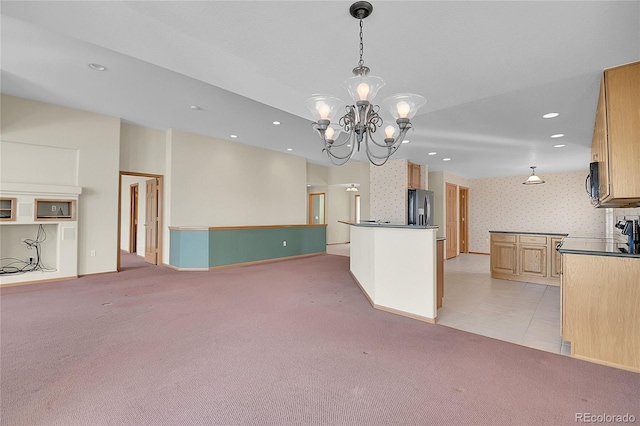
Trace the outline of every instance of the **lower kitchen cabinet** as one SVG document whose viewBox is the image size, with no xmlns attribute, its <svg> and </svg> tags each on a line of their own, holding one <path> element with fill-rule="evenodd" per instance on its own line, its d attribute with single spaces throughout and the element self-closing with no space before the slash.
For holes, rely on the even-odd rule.
<svg viewBox="0 0 640 426">
<path fill-rule="evenodd" d="M 555 248 L 564 236 L 561 234 L 540 234 L 528 233 L 524 234 L 501 232 L 491 232 L 491 277 L 496 278 L 559 286 L 560 282 L 561 258 Z"/>
<path fill-rule="evenodd" d="M 571 343 L 571 356 L 640 373 L 640 288 L 638 280 L 640 273 L 640 258 L 598 255 L 562 254 L 563 260 L 561 295 L 561 329 L 562 339 Z"/>
</svg>

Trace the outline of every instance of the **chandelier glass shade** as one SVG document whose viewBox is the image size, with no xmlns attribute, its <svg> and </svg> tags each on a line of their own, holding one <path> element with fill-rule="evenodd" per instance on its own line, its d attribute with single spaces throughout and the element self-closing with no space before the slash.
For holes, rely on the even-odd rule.
<svg viewBox="0 0 640 426">
<path fill-rule="evenodd" d="M 372 103 L 378 92 L 386 84 L 383 79 L 369 74 L 370 69 L 363 64 L 363 19 L 371 14 L 373 7 L 367 1 L 360 1 L 353 4 L 350 9 L 351 15 L 360 21 L 360 59 L 357 66 L 352 71 L 354 75 L 342 84 L 351 97 L 353 103 L 347 104 L 338 98 L 330 95 L 315 94 L 304 102 L 316 121 L 312 125 L 318 133 L 324 144 L 323 152 L 327 154 L 332 163 L 336 165 L 344 164 L 363 148 L 370 162 L 375 165 L 380 166 L 386 163 L 391 155 L 395 153 L 401 145 L 407 132 L 412 128 L 411 121 L 420 107 L 426 103 L 425 98 L 419 95 L 404 93 L 394 95 L 381 102 L 382 110 L 396 121 L 387 120 L 387 125 L 383 128 L 385 122 L 381 116 L 381 107 Z M 383 141 L 375 141 L 374 135 L 381 127 L 384 133 Z M 337 119 L 338 114 L 343 114 Z"/>
</svg>

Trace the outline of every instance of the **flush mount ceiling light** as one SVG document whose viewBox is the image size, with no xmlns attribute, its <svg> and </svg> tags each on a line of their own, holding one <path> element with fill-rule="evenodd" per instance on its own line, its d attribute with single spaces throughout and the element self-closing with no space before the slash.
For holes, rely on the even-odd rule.
<svg viewBox="0 0 640 426">
<path fill-rule="evenodd" d="M 558 134 L 554 134 L 549 137 L 551 138 L 560 138 L 565 136 L 564 134 L 560 133 Z"/>
<path fill-rule="evenodd" d="M 345 190 L 348 192 L 358 192 L 358 190 L 356 186 L 354 185 L 356 184 L 350 184 L 352 185 Z"/>
<path fill-rule="evenodd" d="M 546 119 L 558 117 L 559 115 L 559 113 L 552 112 L 550 113 L 544 114 L 542 117 Z"/>
<path fill-rule="evenodd" d="M 335 116 L 345 103 L 338 98 L 328 95 L 314 95 L 304 102 L 317 121 L 312 124 L 324 143 L 324 150 L 333 164 L 341 165 L 349 161 L 360 148 L 363 140 L 367 157 L 372 164 L 380 166 L 386 163 L 391 155 L 397 151 L 408 130 L 412 128 L 410 120 L 414 117 L 418 109 L 426 103 L 425 98 L 419 95 L 404 93 L 393 95 L 381 103 L 396 120 L 394 125 L 390 122 L 384 129 L 384 143 L 377 143 L 372 136 L 385 123 L 379 114 L 380 106 L 371 104 L 377 93 L 385 84 L 384 80 L 369 74 L 370 69 L 363 63 L 363 20 L 372 13 L 373 7 L 368 1 L 357 1 L 350 6 L 350 15 L 359 20 L 360 32 L 359 64 L 352 70 L 354 76 L 345 81 L 343 85 L 351 96 L 355 104 L 345 106 L 346 113 L 335 122 Z M 340 132 L 344 132 L 347 136 L 339 141 Z"/>
<path fill-rule="evenodd" d="M 88 66 L 90 68 L 93 70 L 98 71 L 106 71 L 107 68 L 105 66 L 95 63 L 89 63 Z"/>
<path fill-rule="evenodd" d="M 556 148 L 561 148 L 567 146 L 564 144 L 557 144 L 552 147 Z"/>
<path fill-rule="evenodd" d="M 531 170 L 532 168 L 532 172 L 531 174 L 528 178 L 523 184 L 527 185 L 542 184 L 546 182 L 539 177 L 535 175 L 535 170 L 536 166 L 530 166 Z"/>
<path fill-rule="evenodd" d="M 280 125 L 281 123 L 278 121 L 273 121 L 272 124 L 276 125 Z"/>
<path fill-rule="evenodd" d="M 432 156 L 437 154 L 437 152 L 430 152 L 426 155 Z"/>
</svg>

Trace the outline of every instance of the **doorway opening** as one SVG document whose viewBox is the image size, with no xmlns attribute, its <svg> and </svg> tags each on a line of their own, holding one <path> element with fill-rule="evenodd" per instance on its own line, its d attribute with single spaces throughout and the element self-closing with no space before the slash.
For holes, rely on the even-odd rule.
<svg viewBox="0 0 640 426">
<path fill-rule="evenodd" d="M 162 264 L 162 245 L 163 175 L 121 171 L 119 175 L 118 198 L 117 271 L 122 269 L 121 255 L 128 252 L 132 255 L 142 257 L 148 263 L 155 265 Z M 143 226 L 139 226 L 142 222 Z"/>
<path fill-rule="evenodd" d="M 458 200 L 457 192 L 458 186 L 447 181 L 445 187 L 446 195 L 446 199 L 445 203 L 446 207 L 446 218 L 445 222 L 446 230 L 446 259 L 450 259 L 458 255 L 458 240 L 457 236 L 458 232 L 458 222 L 457 218 L 458 212 L 457 206 Z"/>
<path fill-rule="evenodd" d="M 309 211 L 308 224 L 325 224 L 326 207 L 325 200 L 325 193 L 309 193 Z"/>
</svg>

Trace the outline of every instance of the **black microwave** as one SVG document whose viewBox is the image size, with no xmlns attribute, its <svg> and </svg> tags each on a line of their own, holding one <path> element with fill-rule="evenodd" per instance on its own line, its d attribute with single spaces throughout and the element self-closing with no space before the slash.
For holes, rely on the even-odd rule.
<svg viewBox="0 0 640 426">
<path fill-rule="evenodd" d="M 599 199 L 599 183 L 598 162 L 590 162 L 589 174 L 586 179 L 585 184 L 585 188 L 590 197 L 592 201 L 597 203 Z"/>
</svg>

